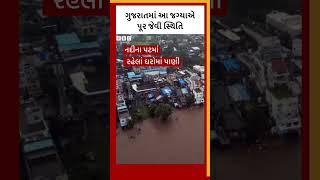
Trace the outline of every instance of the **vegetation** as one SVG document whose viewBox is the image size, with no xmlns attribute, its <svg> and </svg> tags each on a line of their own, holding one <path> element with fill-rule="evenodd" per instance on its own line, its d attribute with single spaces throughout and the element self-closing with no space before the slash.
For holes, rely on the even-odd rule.
<svg viewBox="0 0 320 180">
<path fill-rule="evenodd" d="M 173 110 L 173 109 L 169 104 L 165 103 L 163 103 L 156 105 L 157 104 L 152 104 L 149 106 L 141 106 L 137 108 L 133 111 L 132 116 L 133 120 L 137 122 L 138 121 L 142 121 L 150 117 L 153 118 L 159 118 L 162 120 L 167 120 L 170 115 L 172 114 Z"/>
<path fill-rule="evenodd" d="M 172 107 L 168 104 L 162 104 L 164 103 L 160 104 L 156 107 L 155 112 L 154 112 L 156 117 L 158 117 L 162 120 L 167 120 L 172 113 L 173 111 Z"/>
</svg>

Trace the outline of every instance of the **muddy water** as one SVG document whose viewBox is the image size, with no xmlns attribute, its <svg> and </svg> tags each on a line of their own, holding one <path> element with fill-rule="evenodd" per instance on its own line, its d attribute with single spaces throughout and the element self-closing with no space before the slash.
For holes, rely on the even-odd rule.
<svg viewBox="0 0 320 180">
<path fill-rule="evenodd" d="M 124 164 L 196 164 L 204 162 L 204 107 L 193 107 L 187 109 L 179 110 L 175 110 L 172 115 L 170 120 L 165 123 L 156 119 L 148 119 L 136 125 L 134 129 L 126 131 L 119 129 L 117 131 L 117 145 L 116 149 L 117 155 L 117 163 Z"/>
<path fill-rule="evenodd" d="M 269 146 L 265 151 L 258 151 L 254 148 L 250 148 L 250 150 L 246 147 L 233 147 L 232 149 L 221 151 L 213 149 L 212 156 L 212 169 L 211 173 L 215 180 L 231 180 L 235 179 L 256 180 L 301 180 L 301 146 L 299 142 L 290 142 L 279 139 L 277 140 L 273 140 L 265 143 Z"/>
</svg>

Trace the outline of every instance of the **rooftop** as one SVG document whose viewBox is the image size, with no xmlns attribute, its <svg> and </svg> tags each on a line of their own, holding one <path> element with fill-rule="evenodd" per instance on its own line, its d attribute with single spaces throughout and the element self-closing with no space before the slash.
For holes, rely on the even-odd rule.
<svg viewBox="0 0 320 180">
<path fill-rule="evenodd" d="M 52 139 L 43 139 L 45 140 L 37 141 L 25 144 L 23 148 L 24 152 L 27 153 L 28 153 L 44 149 L 49 148 L 50 148 L 54 147 L 54 143 L 53 143 Z"/>
<path fill-rule="evenodd" d="M 136 84 L 133 84 L 132 86 L 133 90 L 135 90 L 137 92 L 142 92 L 151 90 L 155 90 L 156 88 L 155 84 L 151 83 L 147 83 L 149 84 L 138 84 L 140 85 Z"/>
<path fill-rule="evenodd" d="M 67 51 L 73 50 L 88 49 L 94 48 L 98 48 L 101 46 L 97 43 L 99 42 L 95 42 L 96 41 L 92 42 L 86 42 L 80 43 L 68 44 L 62 45 L 60 46 L 60 50 Z"/>
<path fill-rule="evenodd" d="M 166 86 L 166 87 L 161 88 L 161 92 L 163 95 L 167 95 L 168 96 L 172 94 L 172 89 L 170 87 Z"/>
<path fill-rule="evenodd" d="M 74 33 L 60 34 L 55 36 L 57 37 L 55 37 L 57 42 L 59 46 L 68 45 L 74 44 L 76 43 L 80 43 L 80 40 L 76 33 L 72 32 Z"/>
<path fill-rule="evenodd" d="M 235 84 L 227 87 L 228 89 L 229 94 L 232 100 L 233 99 L 235 101 L 246 101 L 250 100 L 250 96 L 249 93 L 248 93 L 246 88 L 241 84 Z"/>
<path fill-rule="evenodd" d="M 223 64 L 227 72 L 228 71 L 239 71 L 241 66 L 240 67 L 240 62 L 239 60 L 234 58 L 229 58 L 231 59 L 227 59 L 223 61 Z"/>
<path fill-rule="evenodd" d="M 137 74 L 134 72 L 128 72 L 127 75 L 129 79 L 131 79 L 142 78 L 142 74 Z"/>
</svg>

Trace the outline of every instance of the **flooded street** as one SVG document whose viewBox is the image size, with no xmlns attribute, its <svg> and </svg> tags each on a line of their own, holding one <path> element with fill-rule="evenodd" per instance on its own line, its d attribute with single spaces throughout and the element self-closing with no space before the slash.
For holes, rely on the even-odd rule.
<svg viewBox="0 0 320 180">
<path fill-rule="evenodd" d="M 167 122 L 163 122 L 157 119 L 147 119 L 140 123 L 137 123 L 133 129 L 125 131 L 117 128 L 117 145 L 116 149 L 117 157 L 117 163 L 124 164 L 199 164 L 204 163 L 204 107 L 191 107 L 191 108 L 180 110 L 175 110 Z"/>
</svg>

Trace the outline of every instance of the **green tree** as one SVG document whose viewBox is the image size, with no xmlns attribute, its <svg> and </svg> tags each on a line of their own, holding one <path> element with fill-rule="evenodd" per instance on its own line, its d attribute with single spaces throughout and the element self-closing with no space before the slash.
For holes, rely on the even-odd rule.
<svg viewBox="0 0 320 180">
<path fill-rule="evenodd" d="M 156 107 L 155 112 L 155 116 L 160 118 L 162 120 L 167 120 L 172 113 L 173 111 L 172 107 L 168 104 L 162 104 L 164 103 L 160 104 Z"/>
</svg>

